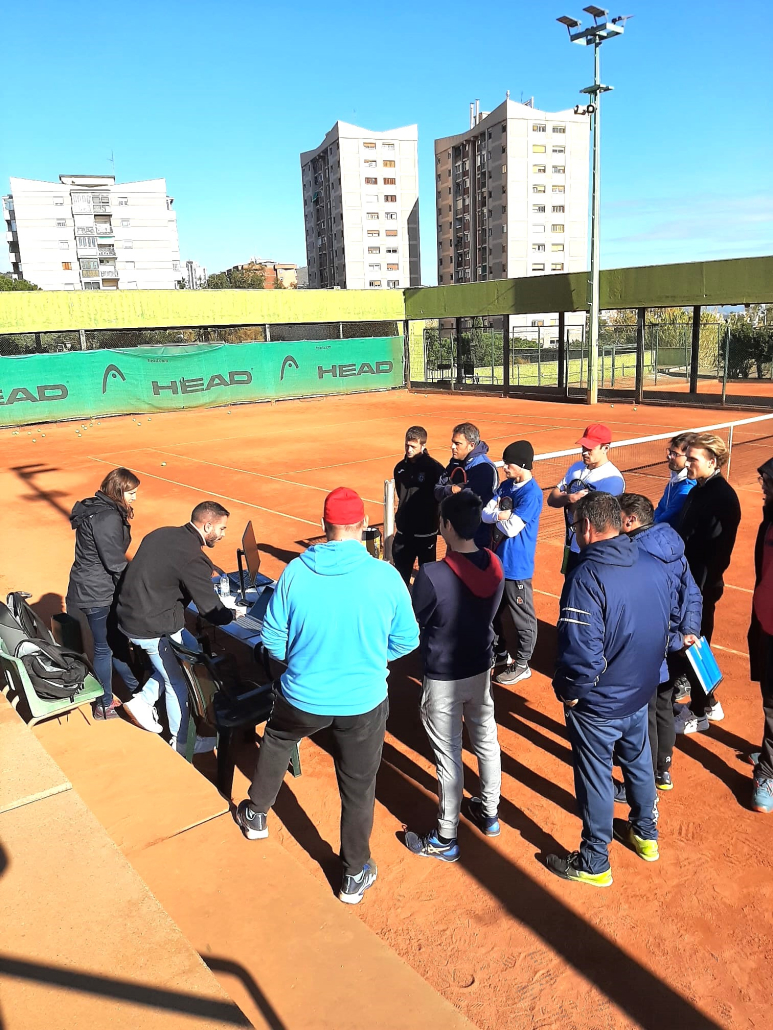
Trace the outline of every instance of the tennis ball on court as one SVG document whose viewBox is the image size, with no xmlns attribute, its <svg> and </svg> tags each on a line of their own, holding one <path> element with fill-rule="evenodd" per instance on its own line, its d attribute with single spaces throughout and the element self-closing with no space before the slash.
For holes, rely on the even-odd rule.
<svg viewBox="0 0 773 1030">
<path fill-rule="evenodd" d="M 162 467 L 166 466 L 167 463 L 166 462 L 162 462 L 161 465 Z"/>
</svg>

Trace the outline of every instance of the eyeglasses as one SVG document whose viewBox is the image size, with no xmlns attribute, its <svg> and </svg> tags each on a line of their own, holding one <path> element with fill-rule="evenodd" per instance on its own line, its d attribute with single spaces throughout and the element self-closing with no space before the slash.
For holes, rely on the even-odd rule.
<svg viewBox="0 0 773 1030">
<path fill-rule="evenodd" d="M 763 474 L 757 476 L 757 481 L 760 485 L 764 486 L 773 487 L 773 480 L 769 477 Z"/>
<path fill-rule="evenodd" d="M 674 450 L 670 448 L 666 448 L 666 454 L 668 458 L 686 457 L 686 455 L 682 452 Z"/>
</svg>

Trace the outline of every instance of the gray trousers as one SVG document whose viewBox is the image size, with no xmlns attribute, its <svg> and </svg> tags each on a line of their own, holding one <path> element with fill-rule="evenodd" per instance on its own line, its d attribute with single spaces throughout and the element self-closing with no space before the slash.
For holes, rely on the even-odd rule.
<svg viewBox="0 0 773 1030">
<path fill-rule="evenodd" d="M 517 651 L 515 655 L 516 665 L 527 665 L 531 659 L 537 642 L 538 623 L 534 607 L 532 580 L 505 580 L 505 587 L 501 603 L 493 624 L 497 639 L 497 651 L 507 649 L 502 616 L 505 611 L 509 612 L 518 637 Z"/>
<path fill-rule="evenodd" d="M 443 837 L 456 838 L 463 793 L 462 733 L 463 721 L 467 728 L 471 745 L 478 761 L 480 792 L 484 814 L 497 815 L 501 789 L 501 760 L 489 669 L 477 675 L 459 680 L 444 681 L 425 678 L 421 706 L 421 718 L 434 753 L 437 767 L 439 800 L 438 831 Z"/>
</svg>

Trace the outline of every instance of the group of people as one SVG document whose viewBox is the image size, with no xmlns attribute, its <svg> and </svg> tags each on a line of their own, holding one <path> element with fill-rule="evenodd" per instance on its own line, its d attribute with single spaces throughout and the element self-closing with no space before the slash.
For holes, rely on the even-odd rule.
<svg viewBox="0 0 773 1030">
<path fill-rule="evenodd" d="M 406 829 L 405 844 L 415 854 L 453 863 L 459 859 L 458 827 L 463 807 L 462 730 L 465 725 L 478 762 L 480 790 L 463 805 L 466 817 L 486 836 L 498 835 L 501 767 L 492 681 L 508 687 L 528 678 L 538 632 L 532 585 L 543 494 L 534 477 L 534 449 L 525 439 L 508 444 L 502 455 L 503 480 L 476 426 L 464 422 L 453 429 L 450 461 L 445 467 L 428 454 L 426 430 L 414 425 L 406 433 L 404 457 L 393 470 L 398 500 L 392 565 L 372 559 L 361 543 L 368 521 L 360 495 L 342 486 L 326 496 L 323 512 L 325 542 L 313 545 L 285 568 L 266 611 L 261 638 L 267 653 L 286 666 L 263 737 L 248 797 L 237 806 L 236 821 L 249 840 L 268 836 L 268 818 L 297 742 L 329 727 L 341 804 L 342 902 L 357 905 L 378 875 L 370 850 L 376 784 L 389 708 L 387 663 L 420 648 L 424 674 L 419 713 L 437 762 L 439 804 L 437 824 L 425 832 Z M 712 434 L 679 434 L 665 449 L 670 476 L 657 506 L 641 494 L 626 492 L 624 476 L 610 459 L 611 433 L 606 425 L 592 424 L 578 441 L 582 456 L 547 495 L 548 506 L 564 509 L 566 535 L 553 690 L 564 708 L 583 830 L 580 848 L 566 856 L 548 855 L 549 869 L 565 879 L 602 887 L 613 883 L 609 857 L 615 802 L 630 806 L 623 839 L 644 861 L 658 860 L 657 793 L 673 789 L 672 762 L 676 735 L 703 732 L 724 716 L 721 702 L 692 676 L 686 653 L 702 636 L 710 641 L 741 514 L 737 495 L 721 473 L 729 455 L 723 439 Z M 95 669 L 106 694 L 94 707 L 97 719 L 114 716 L 111 662 L 135 696 L 122 707 L 143 729 L 161 730 L 154 705 L 164 695 L 172 743 L 183 748 L 187 721 L 184 683 L 168 641 L 179 638 L 190 599 L 207 621 L 223 625 L 235 616 L 214 591 L 211 564 L 203 551 L 224 536 L 228 514 L 216 501 L 198 504 L 185 527 L 158 529 L 145 538 L 131 563 L 125 558 L 138 479 L 122 468 L 109 474 L 96 496 L 75 506 L 76 554 L 67 605 L 87 620 L 94 638 Z M 773 812 L 773 459 L 759 469 L 766 504 L 755 555 L 757 580 L 749 638 L 753 677 L 761 682 L 765 717 L 762 749 L 754 754 L 753 809 Z M 148 654 L 154 671 L 141 690 L 110 636 L 127 638 Z M 445 540 L 446 556 L 437 562 L 437 536 Z M 621 767 L 622 783 L 613 781 L 614 765 Z M 198 751 L 215 744 L 201 737 Z"/>
</svg>

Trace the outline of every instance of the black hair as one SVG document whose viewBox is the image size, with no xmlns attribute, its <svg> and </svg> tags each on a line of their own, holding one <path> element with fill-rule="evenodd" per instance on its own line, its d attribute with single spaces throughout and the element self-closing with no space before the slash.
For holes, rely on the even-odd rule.
<svg viewBox="0 0 773 1030">
<path fill-rule="evenodd" d="M 589 493 L 576 503 L 574 515 L 574 524 L 577 525 L 584 520 L 588 520 L 591 526 L 598 532 L 603 532 L 610 529 L 621 530 L 622 526 L 622 516 L 620 504 L 617 498 L 610 494 L 602 491 L 594 491 Z"/>
<path fill-rule="evenodd" d="M 209 521 L 229 516 L 230 512 L 218 502 L 211 500 L 205 500 L 196 505 L 191 514 L 190 521 L 195 524 L 197 523 L 204 524 Z"/>
<path fill-rule="evenodd" d="M 406 441 L 416 441 L 425 446 L 427 442 L 427 432 L 425 428 L 421 426 L 411 426 L 406 432 L 405 437 Z"/>
<path fill-rule="evenodd" d="M 654 507 L 652 503 L 646 496 L 633 493 L 625 493 L 618 498 L 619 505 L 621 510 L 624 515 L 634 515 L 642 527 L 654 524 Z"/>
<path fill-rule="evenodd" d="M 480 498 L 470 490 L 465 489 L 456 494 L 452 494 L 443 499 L 440 508 L 440 515 L 443 520 L 450 523 L 455 532 L 463 539 L 468 540 L 473 538 L 481 523 L 482 502 Z"/>
<path fill-rule="evenodd" d="M 477 445 L 480 441 L 480 433 L 477 427 L 473 423 L 466 422 L 455 426 L 452 435 L 461 434 L 470 444 Z"/>
</svg>

